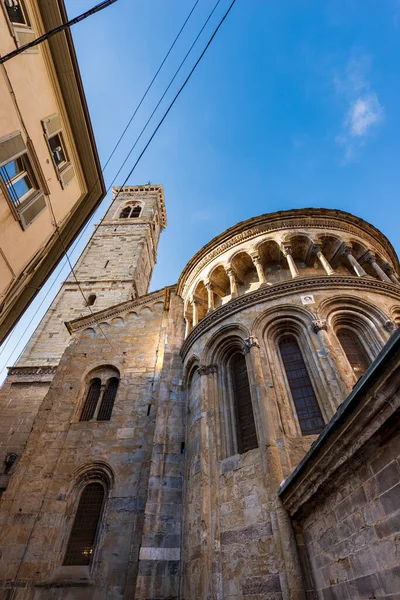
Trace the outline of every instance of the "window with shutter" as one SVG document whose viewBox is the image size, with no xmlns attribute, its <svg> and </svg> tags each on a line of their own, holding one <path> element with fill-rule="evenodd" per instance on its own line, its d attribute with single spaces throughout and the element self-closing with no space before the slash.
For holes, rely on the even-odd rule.
<svg viewBox="0 0 400 600">
<path fill-rule="evenodd" d="M 119 384 L 119 378 L 113 377 L 108 380 L 103 396 L 97 418 L 98 421 L 107 421 L 111 419 L 112 412 Z"/>
<path fill-rule="evenodd" d="M 104 502 L 104 488 L 101 483 L 95 482 L 87 485 L 82 492 L 69 539 L 66 553 L 63 564 L 70 566 L 76 565 L 85 566 L 90 564 L 92 558 L 95 541 Z"/>
<path fill-rule="evenodd" d="M 22 46 L 34 40 L 36 36 L 32 28 L 25 0 L 0 0 L 7 16 L 11 32 L 14 37 L 18 47 Z M 37 47 L 33 47 L 25 52 L 32 52 L 37 53 L 38 51 Z"/>
<path fill-rule="evenodd" d="M 16 132 L 0 140 L 0 182 L 6 198 L 15 217 L 20 220 L 22 226 L 25 230 L 33 221 L 46 207 L 45 198 L 38 185 L 31 161 L 31 157 L 20 132 Z"/>
<path fill-rule="evenodd" d="M 336 332 L 336 334 L 348 360 L 357 378 L 361 377 L 367 369 L 371 361 L 367 355 L 359 338 L 354 331 L 346 328 L 342 328 Z"/>
<path fill-rule="evenodd" d="M 238 452 L 243 453 L 258 447 L 258 443 L 252 404 L 249 382 L 245 358 L 242 353 L 237 353 L 232 358 L 230 362 L 230 368 L 233 386 L 234 402 L 236 421 L 236 429 Z"/>
<path fill-rule="evenodd" d="M 90 383 L 89 387 L 83 408 L 80 417 L 80 421 L 89 421 L 93 418 L 97 405 L 100 396 L 101 388 L 101 380 L 98 378 L 94 378 Z"/>
<path fill-rule="evenodd" d="M 57 174 L 63 189 L 71 182 L 75 174 L 73 166 L 69 160 L 64 140 L 62 121 L 60 115 L 56 114 L 42 120 L 42 124 L 50 154 Z"/>
<path fill-rule="evenodd" d="M 296 410 L 301 430 L 303 435 L 307 435 L 320 433 L 324 427 L 324 423 L 321 412 L 304 360 L 297 342 L 295 338 L 291 336 L 286 336 L 280 340 L 279 347 L 282 360 L 293 400 Z"/>
</svg>

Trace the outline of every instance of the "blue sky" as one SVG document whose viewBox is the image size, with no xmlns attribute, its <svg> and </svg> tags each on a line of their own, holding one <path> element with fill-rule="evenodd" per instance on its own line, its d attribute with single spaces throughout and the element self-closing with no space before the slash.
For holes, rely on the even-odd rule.
<svg viewBox="0 0 400 600">
<path fill-rule="evenodd" d="M 400 189 L 400 113 L 399 108 L 400 0 L 285 0 L 280 2 L 263 0 L 238 0 L 192 78 L 159 131 L 130 180 L 130 184 L 163 183 L 169 224 L 162 236 L 151 288 L 156 289 L 175 282 L 187 261 L 207 240 L 240 221 L 265 212 L 305 207 L 326 207 L 347 210 L 374 224 L 388 236 L 398 251 L 400 247 L 398 198 Z M 101 161 L 103 165 L 195 0 L 118 0 L 115 4 L 72 28 Z M 178 43 L 105 173 L 106 184 L 110 183 L 136 137 L 216 1 L 200 0 Z M 65 267 L 57 280 L 53 277 L 15 329 L 6 347 L 0 350 L 0 366 L 13 364 L 68 271 Z M 122 183 L 158 121 L 203 48 L 231 0 L 221 0 L 214 15 L 118 180 L 116 184 Z M 65 0 L 71 18 L 95 4 L 96 0 Z M 109 197 L 98 212 L 98 218 L 104 213 Z M 83 241 L 72 256 L 76 261 Z"/>
</svg>

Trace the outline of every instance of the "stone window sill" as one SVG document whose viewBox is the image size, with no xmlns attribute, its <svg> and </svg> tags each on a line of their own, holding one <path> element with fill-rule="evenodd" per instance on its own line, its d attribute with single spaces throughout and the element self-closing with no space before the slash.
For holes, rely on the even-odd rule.
<svg viewBox="0 0 400 600">
<path fill-rule="evenodd" d="M 39 583 L 35 583 L 35 587 L 47 588 L 66 587 L 76 587 L 91 586 L 96 583 L 90 578 L 90 568 L 86 566 L 62 566 L 57 568 L 49 578 Z"/>
</svg>

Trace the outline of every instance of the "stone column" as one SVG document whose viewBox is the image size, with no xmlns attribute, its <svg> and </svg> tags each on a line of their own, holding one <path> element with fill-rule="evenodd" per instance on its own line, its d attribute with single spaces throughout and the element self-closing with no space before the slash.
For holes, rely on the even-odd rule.
<svg viewBox="0 0 400 600">
<path fill-rule="evenodd" d="M 355 273 L 358 277 L 368 277 L 368 276 L 364 269 L 363 269 L 359 263 L 352 254 L 352 248 L 349 246 L 345 246 L 344 250 L 344 254 L 348 257 L 347 258 Z"/>
<path fill-rule="evenodd" d="M 324 255 L 322 251 L 322 248 L 320 244 L 314 244 L 314 250 L 317 257 L 320 263 L 324 269 L 327 275 L 331 275 L 335 274 L 335 272 Z"/>
<path fill-rule="evenodd" d="M 294 260 L 292 256 L 292 249 L 291 244 L 287 243 L 283 243 L 281 247 L 282 252 L 286 259 L 293 279 L 298 276 L 299 276 L 299 272 L 297 268 Z"/>
<path fill-rule="evenodd" d="M 238 296 L 238 286 L 237 279 L 236 275 L 234 271 L 231 267 L 226 267 L 225 269 L 230 281 L 230 289 L 231 295 L 233 298 Z"/>
<path fill-rule="evenodd" d="M 213 311 L 215 307 L 214 304 L 214 295 L 213 286 L 211 282 L 206 280 L 205 285 L 205 286 L 207 290 L 208 298 L 208 312 L 209 312 Z"/>
<path fill-rule="evenodd" d="M 186 316 L 184 320 L 185 320 L 185 339 L 187 338 L 190 333 L 192 329 L 192 324 L 189 318 Z"/>
<path fill-rule="evenodd" d="M 396 276 L 394 271 L 390 265 L 386 263 L 385 268 L 386 269 L 384 269 L 389 278 L 390 278 L 391 282 L 395 283 L 396 285 L 400 285 L 400 281 L 399 280 Z"/>
<path fill-rule="evenodd" d="M 217 367 L 213 365 L 199 367 L 199 373 L 201 377 L 201 410 L 200 433 L 201 440 L 200 445 L 201 495 L 200 500 L 201 522 L 202 526 L 201 531 L 200 555 L 201 559 L 200 571 L 201 583 L 201 595 L 198 600 L 205 600 L 222 598 L 222 581 L 221 577 L 222 569 L 220 551 L 219 528 L 219 514 L 218 496 L 215 492 L 218 482 L 216 447 L 217 435 L 215 431 L 217 385 L 216 380 Z"/>
<path fill-rule="evenodd" d="M 386 282 L 391 283 L 390 279 L 376 261 L 376 256 L 374 252 L 369 251 L 365 259 L 367 261 L 370 263 L 373 269 L 377 275 L 381 280 Z"/>
<path fill-rule="evenodd" d="M 325 351 L 327 360 L 333 379 L 332 383 L 334 390 L 334 395 L 338 397 L 332 407 L 333 413 L 335 412 L 337 408 L 348 395 L 351 391 L 355 383 L 352 373 L 349 373 L 342 356 L 335 358 L 334 353 L 327 330 L 327 324 L 326 320 L 313 320 L 313 330 L 318 336 L 321 348 Z"/>
<path fill-rule="evenodd" d="M 283 474 L 276 439 L 273 422 L 273 416 L 270 409 L 268 394 L 265 384 L 259 345 L 257 339 L 253 336 L 244 340 L 245 345 L 244 351 L 248 357 L 248 365 L 249 381 L 253 392 L 252 396 L 257 398 L 257 410 L 256 414 L 260 420 L 258 429 L 265 473 L 265 487 L 272 506 L 279 532 L 279 538 L 276 549 L 282 561 L 285 569 L 282 575 L 286 575 L 286 581 L 282 582 L 282 596 L 284 600 L 305 600 L 304 583 L 297 545 L 290 516 L 277 495 L 280 485 L 283 480 Z"/>
<path fill-rule="evenodd" d="M 194 328 L 197 325 L 198 321 L 198 302 L 194 297 L 191 302 L 192 302 L 193 312 L 192 324 Z"/>
<path fill-rule="evenodd" d="M 253 263 L 256 268 L 259 281 L 260 284 L 266 284 L 267 282 L 264 271 L 261 261 L 261 259 L 258 253 L 252 253 L 251 256 Z"/>
</svg>

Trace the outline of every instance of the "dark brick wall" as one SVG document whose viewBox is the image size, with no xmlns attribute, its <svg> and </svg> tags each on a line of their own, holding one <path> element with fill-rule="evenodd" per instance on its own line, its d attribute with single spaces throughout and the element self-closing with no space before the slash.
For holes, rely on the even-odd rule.
<svg viewBox="0 0 400 600">
<path fill-rule="evenodd" d="M 304 539 L 307 556 L 315 589 L 315 594 L 310 593 L 308 597 L 326 600 L 392 599 L 400 597 L 400 433 L 393 433 L 393 426 L 391 431 L 385 430 L 372 440 L 335 475 L 335 483 L 325 491 L 325 498 L 319 497 L 308 511 L 307 516 L 296 522 L 300 538 Z M 398 428 L 399 414 L 391 422 Z"/>
</svg>

